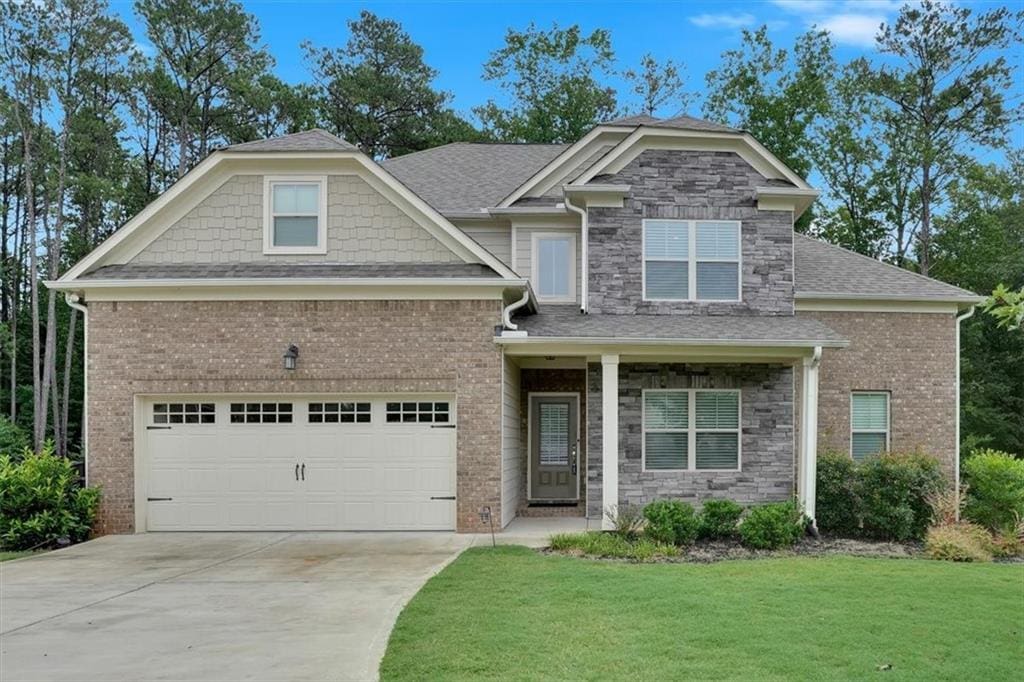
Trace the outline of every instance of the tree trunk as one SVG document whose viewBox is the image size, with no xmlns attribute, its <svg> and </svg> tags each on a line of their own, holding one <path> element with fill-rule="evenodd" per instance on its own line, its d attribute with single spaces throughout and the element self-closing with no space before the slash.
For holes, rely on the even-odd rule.
<svg viewBox="0 0 1024 682">
<path fill-rule="evenodd" d="M 188 134 L 187 132 L 188 118 L 187 112 L 183 112 L 179 122 L 178 133 L 179 155 L 177 174 L 179 180 L 187 171 L 187 158 Z"/>
<path fill-rule="evenodd" d="M 919 253 L 920 274 L 928 277 L 930 264 L 930 207 L 932 189 L 931 182 L 931 164 L 927 161 L 922 165 L 921 207 L 922 211 L 921 218 L 921 229 L 919 238 L 920 255 Z"/>
<path fill-rule="evenodd" d="M 77 312 L 74 308 L 70 308 L 64 363 L 64 369 L 60 418 L 61 428 L 58 447 L 61 454 L 66 457 L 68 453 L 69 430 L 68 426 L 69 420 L 70 387 L 75 351 Z"/>
</svg>

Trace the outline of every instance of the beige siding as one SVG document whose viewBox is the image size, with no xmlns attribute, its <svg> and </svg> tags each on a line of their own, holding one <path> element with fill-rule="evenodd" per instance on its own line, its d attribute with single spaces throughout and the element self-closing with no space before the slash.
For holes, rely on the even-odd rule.
<svg viewBox="0 0 1024 682">
<path fill-rule="evenodd" d="M 515 261 L 512 266 L 515 271 L 522 276 L 527 278 L 534 282 L 534 274 L 532 270 L 533 258 L 533 235 L 540 233 L 556 233 L 576 236 L 576 300 L 579 301 L 582 280 L 581 251 L 581 235 L 578 229 L 559 227 L 526 227 L 520 226 L 516 228 Z M 536 291 L 536 282 L 534 286 Z"/>
<path fill-rule="evenodd" d="M 521 426 L 520 391 L 520 369 L 506 356 L 503 367 L 502 448 L 502 487 L 501 524 L 503 528 L 513 519 L 520 504 L 521 483 L 524 477 L 522 453 L 524 449 Z"/>
<path fill-rule="evenodd" d="M 461 230 L 473 239 L 505 264 L 511 267 L 511 234 L 509 228 L 479 227 L 465 227 Z"/>
<path fill-rule="evenodd" d="M 264 255 L 263 250 L 263 175 L 239 175 L 231 178 L 138 254 L 132 262 L 145 263 L 333 262 L 342 263 L 405 262 L 461 262 L 460 258 L 362 179 L 353 175 L 335 175 L 328 178 L 327 254 L 323 255 Z"/>
</svg>

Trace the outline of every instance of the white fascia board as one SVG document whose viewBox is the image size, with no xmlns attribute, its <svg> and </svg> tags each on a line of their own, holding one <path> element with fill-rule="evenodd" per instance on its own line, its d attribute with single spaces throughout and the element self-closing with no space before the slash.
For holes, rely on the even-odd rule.
<svg viewBox="0 0 1024 682">
<path fill-rule="evenodd" d="M 563 191 L 566 197 L 579 199 L 588 207 L 603 207 L 620 208 L 624 205 L 624 201 L 631 191 L 631 185 L 596 184 L 580 185 L 563 185 Z"/>
<path fill-rule="evenodd" d="M 725 347 L 744 348 L 754 350 L 764 348 L 791 348 L 812 349 L 817 346 L 839 348 L 849 346 L 849 341 L 808 339 L 804 340 L 740 339 L 690 339 L 666 338 L 593 337 L 560 337 L 540 336 L 510 337 L 496 336 L 495 343 L 510 345 L 531 344 L 567 344 L 583 346 L 627 346 L 638 347 L 663 346 Z"/>
<path fill-rule="evenodd" d="M 644 345 L 617 340 L 613 343 L 573 343 L 559 342 L 555 339 L 537 339 L 528 343 L 522 338 L 515 342 L 510 338 L 495 337 L 495 343 L 501 345 L 505 356 L 516 358 L 588 358 L 591 363 L 598 360 L 601 355 L 612 353 L 619 355 L 623 362 L 696 362 L 791 363 L 810 356 L 814 351 L 814 347 L 758 346 L 675 345 L 670 344 Z"/>
<path fill-rule="evenodd" d="M 943 296 L 927 296 L 896 294 L 852 293 L 810 292 L 796 292 L 793 297 L 798 301 L 805 300 L 836 301 L 865 301 L 937 303 L 956 304 L 963 306 L 977 305 L 987 300 L 984 296 L 957 295 Z"/>
<path fill-rule="evenodd" d="M 368 278 L 219 278 L 211 279 L 189 278 L 111 279 L 50 280 L 44 282 L 47 288 L 57 290 L 84 290 L 106 288 L 210 287 L 297 286 L 371 287 L 376 286 L 454 286 L 526 287 L 527 280 L 520 278 L 511 279 L 497 278 L 429 278 L 424 277 L 410 278 Z"/>
<path fill-rule="evenodd" d="M 915 301 L 881 300 L 850 300 L 807 298 L 800 298 L 795 301 L 795 309 L 796 313 L 805 312 L 851 312 L 862 313 L 866 312 L 883 313 L 922 313 L 955 314 L 964 308 L 964 304 L 951 302 L 928 300 Z"/>
<path fill-rule="evenodd" d="M 820 194 L 819 190 L 795 187 L 791 188 L 781 187 L 756 187 L 755 192 L 758 210 L 784 210 L 793 211 L 794 219 L 803 214 L 817 198 Z"/>
<path fill-rule="evenodd" d="M 558 203 L 552 206 L 524 206 L 498 207 L 488 208 L 487 211 L 490 215 L 497 216 L 542 215 L 540 216 L 553 215 L 561 216 L 570 213 L 563 203 Z"/>
</svg>

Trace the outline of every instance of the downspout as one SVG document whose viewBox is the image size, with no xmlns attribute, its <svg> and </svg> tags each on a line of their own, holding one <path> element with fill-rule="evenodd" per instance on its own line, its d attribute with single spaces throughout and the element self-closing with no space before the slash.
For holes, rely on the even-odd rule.
<svg viewBox="0 0 1024 682">
<path fill-rule="evenodd" d="M 961 392 L 961 322 L 972 316 L 976 307 L 972 305 L 966 312 L 956 317 L 956 342 L 955 346 L 956 360 L 955 420 L 955 460 L 954 467 L 955 487 L 958 503 L 955 510 L 955 518 L 958 523 L 960 519 L 960 464 Z"/>
<path fill-rule="evenodd" d="M 88 309 L 82 302 L 79 295 L 68 292 L 65 296 L 66 303 L 72 308 L 82 313 L 83 319 L 84 348 L 83 357 L 83 389 L 82 432 L 82 447 L 83 453 L 85 486 L 89 485 L 89 455 L 88 440 L 89 436 L 88 421 L 89 414 L 88 369 L 89 318 Z"/>
<path fill-rule="evenodd" d="M 580 294 L 581 298 L 580 307 L 580 312 L 585 315 L 588 311 L 588 217 L 587 212 L 584 208 L 574 205 L 567 193 L 564 200 L 566 208 L 580 215 L 581 219 L 581 261 L 580 265 L 581 275 L 581 281 Z"/>
<path fill-rule="evenodd" d="M 514 312 L 527 304 L 530 297 L 530 292 L 528 287 L 524 289 L 523 296 L 518 300 L 510 304 L 503 309 L 503 322 L 505 329 L 514 331 L 518 329 L 518 326 L 512 322 L 511 317 Z"/>
</svg>

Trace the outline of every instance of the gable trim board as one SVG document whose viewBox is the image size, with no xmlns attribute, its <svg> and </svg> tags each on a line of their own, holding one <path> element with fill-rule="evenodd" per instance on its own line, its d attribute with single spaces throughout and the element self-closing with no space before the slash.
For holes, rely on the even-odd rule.
<svg viewBox="0 0 1024 682">
<path fill-rule="evenodd" d="M 307 176 L 313 168 L 320 174 L 357 175 L 466 262 L 483 262 L 505 279 L 519 279 L 512 270 L 465 234 L 376 163 L 359 152 L 310 153 L 258 153 L 221 150 L 210 155 L 66 273 L 58 281 L 63 283 L 72 281 L 99 265 L 130 260 L 231 177 L 242 173 L 243 168 L 257 169 L 259 175 L 280 174 L 282 164 L 296 166 Z"/>
</svg>

